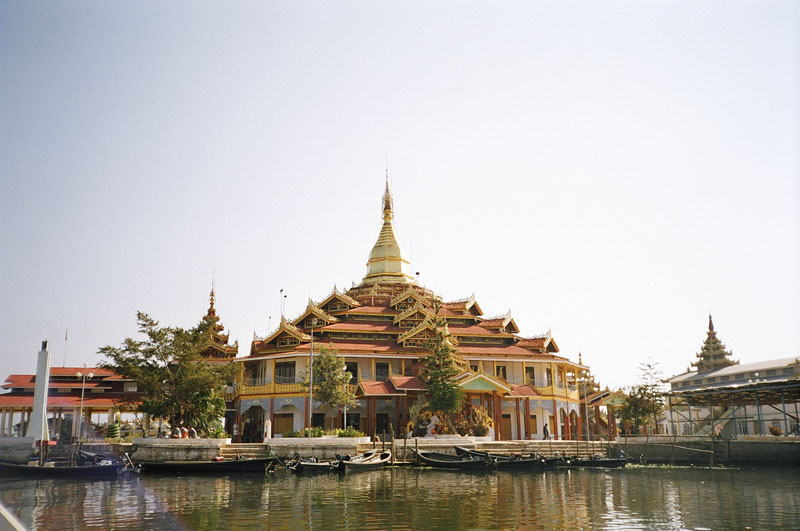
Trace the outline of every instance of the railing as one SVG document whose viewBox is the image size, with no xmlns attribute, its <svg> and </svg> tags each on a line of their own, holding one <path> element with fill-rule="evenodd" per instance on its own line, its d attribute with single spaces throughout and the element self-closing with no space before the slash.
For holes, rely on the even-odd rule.
<svg viewBox="0 0 800 531">
<path fill-rule="evenodd" d="M 295 375 L 288 376 L 280 375 L 276 375 L 275 378 L 275 382 L 279 384 L 291 384 L 296 383 L 296 379 Z"/>
<path fill-rule="evenodd" d="M 307 387 L 302 383 L 291 383 L 285 384 L 272 382 L 262 385 L 253 386 L 249 385 L 243 385 L 240 393 L 244 395 L 265 394 L 278 394 L 301 393 L 307 393 Z"/>
<path fill-rule="evenodd" d="M 260 386 L 268 384 L 269 382 L 267 378 L 243 378 L 243 384 L 247 386 Z"/>
</svg>

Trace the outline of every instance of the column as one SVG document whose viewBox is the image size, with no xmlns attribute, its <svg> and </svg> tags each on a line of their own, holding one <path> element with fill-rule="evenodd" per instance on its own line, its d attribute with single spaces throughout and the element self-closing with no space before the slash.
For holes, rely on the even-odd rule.
<svg viewBox="0 0 800 531">
<path fill-rule="evenodd" d="M 617 434 L 616 419 L 614 410 L 614 406 L 608 405 L 607 404 L 608 430 L 609 441 L 615 441 Z"/>
<path fill-rule="evenodd" d="M 517 426 L 517 440 L 525 440 L 521 416 L 521 399 L 517 398 L 515 401 L 515 407 Z"/>
<path fill-rule="evenodd" d="M 552 435 L 555 440 L 559 440 L 559 417 L 557 404 L 555 399 L 553 399 L 553 412 L 551 430 L 550 430 Z"/>
<path fill-rule="evenodd" d="M 784 391 L 781 391 L 781 397 L 782 409 L 784 421 L 784 436 L 788 436 L 789 434 L 789 428 L 786 410 L 785 400 L 784 395 Z"/>
<path fill-rule="evenodd" d="M 525 438 L 530 440 L 532 437 L 530 419 L 530 398 L 525 398 Z"/>
</svg>

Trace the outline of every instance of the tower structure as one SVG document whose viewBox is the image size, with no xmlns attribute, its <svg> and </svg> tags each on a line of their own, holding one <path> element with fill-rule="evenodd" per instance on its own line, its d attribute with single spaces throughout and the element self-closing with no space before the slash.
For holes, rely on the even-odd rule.
<svg viewBox="0 0 800 531">
<path fill-rule="evenodd" d="M 208 346 L 201 352 L 201 356 L 206 360 L 227 362 L 232 360 L 238 354 L 238 341 L 232 345 L 229 344 L 229 334 L 224 334 L 224 327 L 220 321 L 220 317 L 216 315 L 215 302 L 215 291 L 212 284 L 209 307 L 207 313 L 202 319 L 210 324 L 209 331 Z"/>
<path fill-rule="evenodd" d="M 734 365 L 739 363 L 729 358 L 733 354 L 725 350 L 725 345 L 718 339 L 715 331 L 711 314 L 709 314 L 709 322 L 707 336 L 702 347 L 700 352 L 696 354 L 698 359 L 691 364 L 701 373 L 711 371 Z"/>
</svg>

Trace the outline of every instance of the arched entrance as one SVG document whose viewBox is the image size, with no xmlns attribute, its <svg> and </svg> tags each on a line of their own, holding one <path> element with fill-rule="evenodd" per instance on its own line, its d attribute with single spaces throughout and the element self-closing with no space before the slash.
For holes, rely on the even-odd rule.
<svg viewBox="0 0 800 531">
<path fill-rule="evenodd" d="M 568 424 L 566 411 L 562 408 L 560 408 L 559 413 L 559 435 L 562 440 L 567 440 L 570 438 L 568 432 L 569 424 Z"/>
<path fill-rule="evenodd" d="M 265 417 L 265 410 L 260 406 L 251 406 L 242 414 L 242 442 L 250 443 L 263 441 Z"/>
<path fill-rule="evenodd" d="M 569 415 L 570 425 L 570 435 L 571 433 L 570 440 L 577 440 L 579 431 L 578 430 L 578 426 L 579 420 L 577 412 L 574 410 L 572 410 Z"/>
</svg>

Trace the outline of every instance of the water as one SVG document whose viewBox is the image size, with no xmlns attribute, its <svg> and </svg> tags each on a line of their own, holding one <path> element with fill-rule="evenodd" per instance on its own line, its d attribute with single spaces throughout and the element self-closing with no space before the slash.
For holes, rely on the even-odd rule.
<svg viewBox="0 0 800 531">
<path fill-rule="evenodd" d="M 402 468 L 360 472 L 347 475 L 293 476 L 279 471 L 271 476 L 136 476 L 125 479 L 91 481 L 0 478 L 0 500 L 28 527 L 36 529 L 232 529 L 255 528 L 284 529 L 515 529 L 519 528 L 596 529 L 800 529 L 800 474 L 798 469 L 702 469 L 654 467 L 630 467 L 624 470 L 560 470 L 541 472 L 466 473 L 428 469 Z"/>
</svg>

